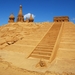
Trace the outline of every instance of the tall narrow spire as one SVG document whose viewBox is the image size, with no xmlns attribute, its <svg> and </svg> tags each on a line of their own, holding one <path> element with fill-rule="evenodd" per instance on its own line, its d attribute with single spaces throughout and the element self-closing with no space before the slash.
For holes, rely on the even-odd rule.
<svg viewBox="0 0 75 75">
<path fill-rule="evenodd" d="M 22 13 L 22 5 L 20 5 L 20 8 L 17 19 L 17 22 L 24 22 L 24 17 Z"/>
<path fill-rule="evenodd" d="M 22 5 L 20 5 L 20 9 L 18 15 L 22 15 Z"/>
<path fill-rule="evenodd" d="M 34 20 L 32 16 L 32 15 L 31 13 L 29 20 L 29 22 L 33 22 Z"/>
</svg>

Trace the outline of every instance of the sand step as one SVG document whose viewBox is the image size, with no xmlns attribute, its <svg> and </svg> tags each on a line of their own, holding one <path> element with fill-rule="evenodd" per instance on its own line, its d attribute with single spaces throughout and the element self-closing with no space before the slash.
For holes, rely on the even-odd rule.
<svg viewBox="0 0 75 75">
<path fill-rule="evenodd" d="M 54 48 L 50 47 L 52 48 L 37 48 L 35 49 L 36 51 L 41 50 L 46 51 L 44 50 L 49 51 L 50 51 Z"/>
<path fill-rule="evenodd" d="M 36 50 L 32 52 L 40 52 L 47 53 L 52 52 L 52 50 Z"/>
<path fill-rule="evenodd" d="M 52 52 L 52 50 L 34 50 L 36 51 L 32 51 L 35 52 Z"/>
<path fill-rule="evenodd" d="M 45 59 L 49 60 L 50 56 L 41 56 L 33 55 L 32 53 L 31 57 L 36 58 L 43 59 Z"/>
<path fill-rule="evenodd" d="M 51 49 L 55 46 L 48 46 L 42 45 L 44 46 L 39 46 L 35 49 L 40 49 L 38 48 L 42 49 L 40 48 L 45 49 Z"/>
<path fill-rule="evenodd" d="M 54 49 L 34 49 L 37 51 L 45 51 L 50 52 Z"/>
<path fill-rule="evenodd" d="M 33 52 L 33 54 L 44 55 L 51 55 L 51 52 Z"/>
<path fill-rule="evenodd" d="M 46 56 L 44 57 L 49 56 L 52 54 L 49 55 L 47 54 L 34 54 L 34 53 L 31 55 L 42 56 Z"/>
<path fill-rule="evenodd" d="M 54 44 L 48 43 L 46 44 L 42 44 L 38 45 L 39 47 L 42 46 L 54 46 Z"/>
</svg>

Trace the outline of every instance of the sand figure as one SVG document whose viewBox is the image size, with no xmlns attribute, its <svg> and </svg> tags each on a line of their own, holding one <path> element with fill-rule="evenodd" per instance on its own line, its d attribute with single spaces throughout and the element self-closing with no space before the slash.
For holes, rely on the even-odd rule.
<svg viewBox="0 0 75 75">
<path fill-rule="evenodd" d="M 36 67 L 46 67 L 47 66 L 45 61 L 44 60 L 40 60 L 38 64 L 37 63 Z"/>
</svg>

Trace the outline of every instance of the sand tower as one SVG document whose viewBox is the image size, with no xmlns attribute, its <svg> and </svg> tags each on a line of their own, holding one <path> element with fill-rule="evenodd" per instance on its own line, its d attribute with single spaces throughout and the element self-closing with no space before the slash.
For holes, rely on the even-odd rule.
<svg viewBox="0 0 75 75">
<path fill-rule="evenodd" d="M 7 22 L 11 23 L 14 22 L 15 17 L 14 16 L 12 13 L 9 18 L 9 21 Z"/>
<path fill-rule="evenodd" d="M 34 20 L 32 16 L 32 15 L 31 13 L 29 20 L 29 22 L 33 22 Z"/>
<path fill-rule="evenodd" d="M 20 8 L 17 19 L 17 22 L 24 22 L 24 17 L 22 13 L 22 5 L 20 5 Z"/>
</svg>

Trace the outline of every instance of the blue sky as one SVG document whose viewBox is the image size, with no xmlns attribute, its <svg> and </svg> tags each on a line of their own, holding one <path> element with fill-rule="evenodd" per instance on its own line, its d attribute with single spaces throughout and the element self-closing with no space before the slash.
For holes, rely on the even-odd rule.
<svg viewBox="0 0 75 75">
<path fill-rule="evenodd" d="M 34 21 L 37 22 L 42 22 L 46 21 L 53 22 L 53 17 L 56 16 L 69 16 L 71 22 L 72 21 L 74 24 L 75 22 L 75 0 L 0 0 L 0 25 L 7 24 L 8 22 L 9 17 L 11 13 L 13 13 L 15 17 L 16 18 L 17 18 L 17 17 L 19 10 L 19 6 L 22 5 L 23 9 L 22 7 L 23 11 L 23 15 L 28 14 L 26 13 L 31 13 L 35 15 L 35 17 Z M 15 21 L 17 20 L 15 18 Z"/>
</svg>

